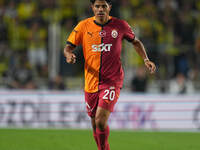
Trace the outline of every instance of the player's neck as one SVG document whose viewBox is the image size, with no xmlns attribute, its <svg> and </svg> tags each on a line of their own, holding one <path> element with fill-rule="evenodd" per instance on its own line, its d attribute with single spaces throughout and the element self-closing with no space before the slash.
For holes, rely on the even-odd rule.
<svg viewBox="0 0 200 150">
<path fill-rule="evenodd" d="M 95 17 L 95 20 L 97 23 L 102 25 L 108 22 L 110 18 L 110 16 L 107 16 L 103 17 Z"/>
</svg>

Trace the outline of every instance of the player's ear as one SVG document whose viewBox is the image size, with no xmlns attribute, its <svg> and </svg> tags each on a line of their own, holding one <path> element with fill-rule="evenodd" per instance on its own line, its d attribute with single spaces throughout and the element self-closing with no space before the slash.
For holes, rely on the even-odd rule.
<svg viewBox="0 0 200 150">
<path fill-rule="evenodd" d="M 94 4 L 90 3 L 92 4 L 90 6 L 93 11 L 94 11 Z"/>
<path fill-rule="evenodd" d="M 111 11 L 112 7 L 112 4 L 109 4 L 109 8 L 110 10 L 108 11 Z"/>
</svg>

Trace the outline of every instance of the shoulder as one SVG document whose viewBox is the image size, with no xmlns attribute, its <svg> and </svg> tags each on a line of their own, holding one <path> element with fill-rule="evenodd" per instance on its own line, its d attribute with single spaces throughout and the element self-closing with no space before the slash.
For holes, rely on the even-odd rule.
<svg viewBox="0 0 200 150">
<path fill-rule="evenodd" d="M 123 21 L 124 20 L 114 17 L 111 18 L 114 23 L 122 23 Z"/>
<path fill-rule="evenodd" d="M 130 25 L 128 24 L 127 21 L 114 17 L 112 17 L 113 23 L 118 25 L 122 27 L 126 27 Z"/>
<path fill-rule="evenodd" d="M 84 26 L 82 25 L 85 25 L 92 22 L 93 21 L 93 17 L 89 17 L 91 18 L 87 18 L 82 20 L 77 24 Z"/>
<path fill-rule="evenodd" d="M 87 18 L 83 20 L 79 21 L 75 29 L 80 29 L 78 30 L 84 31 L 87 27 L 91 25 L 91 23 L 93 20 L 92 16 L 91 18 Z"/>
</svg>

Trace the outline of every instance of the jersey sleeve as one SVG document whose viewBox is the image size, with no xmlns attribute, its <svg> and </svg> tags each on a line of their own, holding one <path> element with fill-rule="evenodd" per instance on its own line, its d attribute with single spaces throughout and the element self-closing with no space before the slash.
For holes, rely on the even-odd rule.
<svg viewBox="0 0 200 150">
<path fill-rule="evenodd" d="M 128 23 L 125 21 L 124 22 L 124 37 L 127 41 L 132 42 L 135 38 L 135 34 Z"/>
<path fill-rule="evenodd" d="M 69 36 L 67 40 L 67 44 L 71 44 L 73 46 L 77 46 L 82 44 L 83 32 L 83 24 L 81 21 L 73 30 Z"/>
</svg>

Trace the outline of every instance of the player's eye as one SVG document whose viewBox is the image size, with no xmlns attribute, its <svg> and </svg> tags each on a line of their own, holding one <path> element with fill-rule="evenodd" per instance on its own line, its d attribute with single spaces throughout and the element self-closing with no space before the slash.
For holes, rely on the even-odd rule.
<svg viewBox="0 0 200 150">
<path fill-rule="evenodd" d="M 95 8 L 99 8 L 101 6 L 99 5 L 95 5 Z"/>
<path fill-rule="evenodd" d="M 107 8 L 107 5 L 104 5 L 101 7 L 106 8 Z"/>
<path fill-rule="evenodd" d="M 96 8 L 100 8 L 100 7 L 104 9 L 105 8 L 107 8 L 107 5 L 97 5 L 93 6 Z"/>
</svg>

